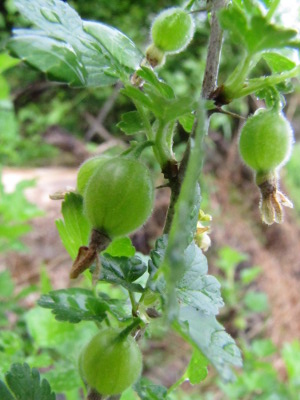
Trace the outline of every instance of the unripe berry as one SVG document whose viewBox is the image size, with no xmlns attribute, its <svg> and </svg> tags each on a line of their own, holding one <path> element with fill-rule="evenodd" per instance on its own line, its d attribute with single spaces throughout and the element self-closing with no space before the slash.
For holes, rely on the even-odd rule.
<svg viewBox="0 0 300 400">
<path fill-rule="evenodd" d="M 241 156 L 245 163 L 254 170 L 258 172 L 262 172 L 272 171 L 282 165 L 288 160 L 293 142 L 293 138 L 291 126 L 284 116 L 276 111 L 261 109 L 256 112 L 253 116 L 248 119 L 242 129 L 239 142 L 239 147 Z"/>
<path fill-rule="evenodd" d="M 77 192 L 84 196 L 84 192 L 87 185 L 88 181 L 92 175 L 101 164 L 109 159 L 109 156 L 103 155 L 99 156 L 97 156 L 87 160 L 81 165 L 77 175 Z"/>
<path fill-rule="evenodd" d="M 260 109 L 253 116 L 249 118 L 243 127 L 241 132 L 239 144 L 240 153 L 245 163 L 255 171 L 255 175 L 256 183 L 260 191 L 261 195 L 260 209 L 263 222 L 271 226 L 274 222 L 281 223 L 283 220 L 283 213 L 282 206 L 293 208 L 293 203 L 279 190 L 278 177 L 278 171 L 283 164 L 288 160 L 291 151 L 293 140 L 292 128 L 284 116 L 275 110 L 270 110 Z"/>
<path fill-rule="evenodd" d="M 121 157 L 111 159 L 101 164 L 89 180 L 84 195 L 84 207 L 85 213 L 91 224 L 94 229 L 105 234 L 112 239 L 117 236 L 122 236 L 128 234 L 141 226 L 147 219 L 152 211 L 154 194 L 154 188 L 150 173 L 147 167 L 138 160 L 132 158 Z"/>
<path fill-rule="evenodd" d="M 153 23 L 151 30 L 152 39 L 155 46 L 162 51 L 166 53 L 175 53 L 184 49 L 190 42 L 194 33 L 194 24 L 192 16 L 183 9 L 179 7 L 176 7 L 165 10 L 157 16 Z"/>
<path fill-rule="evenodd" d="M 119 334 L 120 332 L 112 328 L 108 328 L 100 332 L 90 341 L 81 354 L 79 360 L 79 370 L 83 379 L 91 388 L 95 389 L 101 394 L 106 396 L 120 394 L 135 382 L 140 376 L 142 368 L 142 356 L 138 345 L 134 339 L 130 336 L 120 339 Z"/>
</svg>

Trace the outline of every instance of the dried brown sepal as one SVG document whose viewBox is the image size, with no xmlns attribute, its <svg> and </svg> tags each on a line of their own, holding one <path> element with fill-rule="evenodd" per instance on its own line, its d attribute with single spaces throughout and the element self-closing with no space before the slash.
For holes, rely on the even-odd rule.
<svg viewBox="0 0 300 400">
<path fill-rule="evenodd" d="M 158 66 L 162 66 L 165 62 L 165 53 L 154 45 L 154 43 L 151 43 L 146 50 L 146 59 L 152 68 L 154 68 Z"/>
<path fill-rule="evenodd" d="M 89 394 L 88 392 L 87 400 L 103 400 L 103 396 L 100 394 L 94 389 L 90 389 Z"/>
<path fill-rule="evenodd" d="M 49 195 L 49 198 L 52 200 L 63 200 L 65 199 L 65 195 L 71 193 L 76 193 L 75 189 L 71 188 L 66 188 L 66 190 L 62 191 L 58 191 L 54 193 Z"/>
<path fill-rule="evenodd" d="M 99 267 L 98 253 L 106 249 L 112 240 L 109 237 L 102 233 L 94 229 L 93 228 L 90 241 L 89 246 L 81 246 L 78 251 L 78 254 L 72 266 L 70 274 L 70 279 L 75 279 L 87 269 L 96 261 Z"/>
<path fill-rule="evenodd" d="M 279 191 L 278 184 L 278 178 L 276 173 L 270 173 L 263 175 L 261 174 L 256 177 L 257 184 L 260 190 L 261 194 L 260 210 L 261 212 L 263 222 L 271 226 L 274 222 L 279 223 L 283 223 L 283 210 L 282 206 L 293 208 L 293 204 L 283 193 Z"/>
</svg>

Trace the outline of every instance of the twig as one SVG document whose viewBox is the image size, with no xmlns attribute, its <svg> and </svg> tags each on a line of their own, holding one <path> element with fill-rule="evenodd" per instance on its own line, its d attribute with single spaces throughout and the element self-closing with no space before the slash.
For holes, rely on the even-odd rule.
<svg viewBox="0 0 300 400">
<path fill-rule="evenodd" d="M 103 400 L 103 396 L 96 391 L 97 390 L 91 389 L 88 394 L 87 399 L 88 400 Z"/>
<path fill-rule="evenodd" d="M 217 112 L 218 113 L 224 114 L 240 120 L 246 120 L 247 118 L 239 114 L 231 112 L 231 111 L 224 110 L 220 107 L 216 107 L 216 109 L 215 110 L 211 110 L 211 112 L 207 114 L 209 115 Z"/>
<path fill-rule="evenodd" d="M 203 7 L 195 10 L 190 11 L 189 13 L 192 14 L 203 12 L 205 12 L 209 11 L 210 7 L 206 6 L 207 7 Z"/>
<path fill-rule="evenodd" d="M 94 134 L 98 134 L 103 138 L 103 133 L 105 136 L 107 132 L 110 135 L 106 129 L 104 128 L 103 123 L 111 110 L 119 94 L 119 92 L 122 86 L 122 82 L 118 82 L 115 86 L 112 93 L 108 99 L 106 100 L 97 117 L 95 118 L 94 119 L 93 123 L 90 127 L 86 133 L 85 138 L 88 141 L 92 138 Z M 100 131 L 100 133 L 98 130 L 100 126 L 102 127 Z M 104 138 L 105 139 L 107 140 L 107 138 Z"/>
<path fill-rule="evenodd" d="M 212 5 L 212 17 L 210 38 L 208 46 L 208 50 L 207 59 L 203 82 L 201 96 L 201 98 L 208 99 L 210 95 L 216 89 L 222 43 L 222 31 L 217 18 L 217 13 L 221 8 L 226 7 L 228 0 L 215 0 Z M 191 144 L 194 140 L 197 128 L 197 119 L 196 119 L 184 154 L 177 175 L 169 178 L 169 182 L 171 190 L 171 198 L 165 226 L 164 233 L 169 233 L 174 215 L 175 211 L 175 205 L 177 201 L 185 174 L 190 156 Z"/>
<path fill-rule="evenodd" d="M 97 120 L 94 116 L 87 112 L 86 111 L 85 116 L 87 121 L 90 126 L 90 127 L 89 131 L 93 133 L 90 135 L 86 134 L 86 139 L 90 140 L 94 134 L 96 134 L 102 139 L 106 141 L 111 140 L 112 136 L 108 131 L 102 124 L 102 123 Z"/>
<path fill-rule="evenodd" d="M 208 47 L 208 52 L 206 65 L 203 82 L 202 89 L 202 97 L 205 99 L 209 99 L 211 93 L 213 93 L 217 86 L 217 79 L 218 75 L 220 58 L 222 43 L 222 30 L 220 26 L 217 18 L 217 14 L 220 9 L 227 6 L 228 0 L 214 0 L 212 6 L 212 10 L 211 29 L 209 42 Z"/>
</svg>

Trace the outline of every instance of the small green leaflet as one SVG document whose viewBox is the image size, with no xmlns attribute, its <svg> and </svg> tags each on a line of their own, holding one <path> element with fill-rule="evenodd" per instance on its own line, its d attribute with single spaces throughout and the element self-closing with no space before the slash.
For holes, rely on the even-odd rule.
<svg viewBox="0 0 300 400">
<path fill-rule="evenodd" d="M 207 359 L 203 356 L 203 354 L 196 349 L 193 353 L 187 369 L 185 375 L 189 380 L 189 382 L 193 385 L 200 384 L 206 377 L 208 373 L 207 367 L 208 363 Z"/>
<path fill-rule="evenodd" d="M 0 381 L 0 396 L 1 400 L 55 400 L 56 396 L 51 390 L 51 387 L 46 379 L 40 380 L 40 376 L 38 370 L 34 368 L 31 370 L 28 364 L 12 364 L 10 371 L 6 374 L 5 378 L 7 387 L 3 381 Z"/>
<path fill-rule="evenodd" d="M 297 47 L 293 41 L 297 35 L 297 31 L 293 29 L 287 29 L 270 23 L 257 6 L 255 7 L 252 3 L 249 7 L 246 2 L 241 3 L 240 1 L 234 0 L 233 1 L 230 6 L 219 13 L 219 20 L 222 27 L 230 32 L 233 39 L 236 42 L 243 45 L 247 50 L 249 54 L 253 54 L 271 49 L 277 49 L 287 47 Z"/>
<path fill-rule="evenodd" d="M 129 135 L 133 135 L 144 131 L 145 127 L 140 115 L 137 111 L 133 111 L 122 114 L 121 119 L 121 120 L 117 125 L 117 127 L 121 129 L 125 134 Z"/>
<path fill-rule="evenodd" d="M 288 70 L 292 70 L 295 66 L 296 68 L 296 63 L 294 62 L 288 58 L 278 53 L 272 52 L 267 52 L 263 54 L 264 61 L 265 60 L 266 61 L 272 72 L 273 73 L 279 73 Z"/>
<path fill-rule="evenodd" d="M 76 87 L 94 87 L 114 84 L 120 77 L 126 81 L 142 59 L 142 55 L 130 39 L 116 29 L 100 23 L 82 21 L 78 14 L 65 2 L 58 0 L 15 0 L 16 8 L 37 28 L 31 29 L 15 29 L 13 38 L 8 43 L 8 48 L 20 58 L 46 73 L 52 78 Z"/>
<path fill-rule="evenodd" d="M 83 320 L 89 321 L 90 320 L 94 320 L 100 322 L 106 317 L 106 313 L 109 309 L 107 303 L 96 297 L 94 295 L 90 290 L 78 288 L 68 288 L 70 289 L 65 289 L 53 291 L 46 295 L 42 295 L 38 302 L 41 307 L 52 309 L 52 312 L 57 320 L 66 321 L 73 323 L 77 323 Z"/>
<path fill-rule="evenodd" d="M 195 120 L 195 118 L 194 114 L 190 113 L 186 114 L 179 118 L 179 122 L 182 126 L 186 132 L 191 133 L 192 131 Z"/>
<path fill-rule="evenodd" d="M 145 81 L 147 88 L 147 85 L 151 85 L 152 87 L 156 89 L 157 93 L 159 93 L 164 97 L 170 99 L 174 99 L 175 97 L 174 91 L 173 91 L 172 87 L 167 84 L 167 83 L 160 79 L 158 77 L 152 69 L 146 67 L 142 67 L 137 71 L 137 75 Z"/>
<path fill-rule="evenodd" d="M 143 292 L 144 288 L 139 284 L 131 282 L 135 281 L 145 273 L 147 269 L 146 265 L 139 257 L 135 256 L 131 258 L 123 257 L 113 257 L 107 254 L 101 255 L 101 266 L 102 264 L 100 279 L 101 280 L 121 285 L 128 290 L 134 292 Z"/>
<path fill-rule="evenodd" d="M 112 256 L 113 257 L 133 257 L 135 254 L 136 250 L 131 241 L 130 238 L 126 237 L 123 237 L 119 238 L 115 238 L 106 249 L 105 248 L 104 254 L 108 254 Z"/>
<path fill-rule="evenodd" d="M 262 268 L 258 266 L 254 266 L 250 268 L 246 268 L 241 271 L 240 277 L 241 281 L 244 285 L 248 285 L 254 281 L 262 272 Z"/>
<path fill-rule="evenodd" d="M 89 223 L 83 212 L 83 198 L 79 194 L 73 193 L 69 193 L 65 195 L 65 199 L 62 204 L 62 208 L 63 220 L 56 220 L 56 225 L 61 239 L 66 249 L 70 255 L 73 260 L 76 258 L 78 251 L 79 247 L 88 245 L 90 230 L 91 228 Z"/>
<path fill-rule="evenodd" d="M 143 91 L 133 86 L 128 86 L 121 90 L 122 93 L 136 102 L 150 110 L 154 115 L 154 116 L 162 121 L 166 124 L 177 119 L 182 116 L 193 111 L 196 106 L 196 102 L 190 98 L 176 98 L 171 87 L 164 82 L 158 79 L 154 72 L 143 66 L 137 73 L 138 76 L 144 80 L 143 87 Z"/>
</svg>

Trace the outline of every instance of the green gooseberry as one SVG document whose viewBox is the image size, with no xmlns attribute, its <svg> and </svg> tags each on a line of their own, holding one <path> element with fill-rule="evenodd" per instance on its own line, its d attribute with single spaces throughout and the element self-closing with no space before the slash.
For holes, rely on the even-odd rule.
<svg viewBox="0 0 300 400">
<path fill-rule="evenodd" d="M 284 164 L 289 159 L 293 141 L 293 135 L 291 125 L 283 115 L 274 110 L 259 109 L 252 117 L 248 118 L 241 131 L 239 142 L 239 149 L 241 157 L 246 164 L 255 171 L 259 173 L 273 171 Z"/>
<path fill-rule="evenodd" d="M 83 163 L 80 167 L 77 176 L 77 190 L 79 194 L 83 195 L 89 179 L 90 179 L 92 175 L 101 164 L 109 159 L 111 157 L 104 155 L 100 155 L 102 156 L 97 156 L 90 158 Z"/>
<path fill-rule="evenodd" d="M 101 331 L 95 336 L 92 339 L 83 350 L 79 358 L 79 370 L 83 380 L 92 388 L 97 390 L 101 394 L 106 396 L 111 395 L 116 395 L 121 393 L 133 384 L 140 376 L 142 369 L 142 355 L 138 345 L 131 335 L 120 338 L 120 331 L 112 328 L 108 328 Z"/>
<path fill-rule="evenodd" d="M 168 53 L 174 53 L 182 51 L 190 42 L 192 40 L 194 33 L 194 22 L 190 13 L 179 7 L 174 7 L 162 11 L 156 18 L 153 23 L 151 30 L 151 34 L 154 45 L 163 52 Z"/>
<path fill-rule="evenodd" d="M 112 239 L 118 236 L 124 236 L 137 229 L 146 221 L 152 210 L 154 198 L 154 188 L 150 172 L 146 166 L 137 159 L 124 157 L 109 159 L 100 165 L 88 181 L 84 196 L 84 207 L 85 213 L 91 224 L 94 229 L 106 235 Z"/>
</svg>

